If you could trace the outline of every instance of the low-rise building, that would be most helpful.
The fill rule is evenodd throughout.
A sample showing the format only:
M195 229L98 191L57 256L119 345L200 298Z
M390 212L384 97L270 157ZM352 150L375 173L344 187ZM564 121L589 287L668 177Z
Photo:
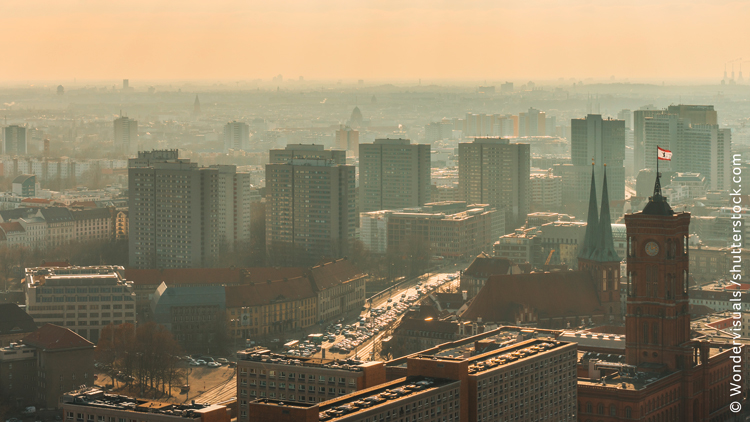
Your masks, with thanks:
M358 311L364 306L366 298L365 293L365 280L367 275L355 266L346 258L336 260L312 267L309 271L309 278L312 282L317 296L317 322L321 323L341 318L354 311Z
M234 341L244 343L245 339L266 335L279 334L307 328L315 324L318 319L316 294L310 281L307 276L290 277L276 280L260 281L252 284L229 286L224 287L229 330Z
M114 208L89 208L87 209L75 209L71 211L75 224L75 239L77 242L108 241L115 238Z
M493 208L488 205L469 205L462 201L447 202L427 204L419 209L408 209L391 214L388 218L388 226L387 241L389 250L395 250L416 240L426 243L434 255L455 258L466 258L474 256L491 247L494 242L504 230L504 221L499 213Z
M74 390L61 396L61 405L65 422L156 422L228 422L232 419L230 409L221 404L189 403L182 404L143 399L113 394L108 394L99 389L93 388Z
M69 329L51 324L46 324L37 330L25 336L21 341L0 349L0 395L5 401L19 407L33 405L41 408L54 409L59 407L62 392L93 385L95 379L94 356L95 345Z
M240 421L247 420L247 413L243 414L243 410L248 411L247 400L264 398L314 403L322 402L360 390L384 383L386 380L383 362L365 362L353 359L339 360L320 358L309 358L274 354L264 348L255 348L237 352L237 392L240 403Z
M43 267L27 268L25 272L25 285L26 311L31 315L38 326L49 323L65 327L75 331L84 338L96 343L103 328L110 324L135 323L135 295L132 284L123 278L124 268L120 266L60 267Z

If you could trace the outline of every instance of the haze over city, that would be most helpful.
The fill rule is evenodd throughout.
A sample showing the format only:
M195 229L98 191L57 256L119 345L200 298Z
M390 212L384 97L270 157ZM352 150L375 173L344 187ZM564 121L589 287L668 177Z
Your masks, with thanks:
M633 422L746 422L750 420L750 254L743 245L750 223L750 197L741 182L750 170L750 3L737 1L439 0L176 1L4 0L0 9L3 64L0 68L0 422Z
M463 2L445 1L353 1L337 0L307 1L157 1L139 0L123 2L74 1L70 2L5 0L0 18L0 36L9 41L3 49L14 62L0 70L2 81L81 81L129 78L147 80L225 80L238 81L282 75L316 80L359 79L434 83L440 81L515 79L555 80L559 78L583 80L587 78L658 82L704 82L716 80L727 61L750 55L746 42L750 35L746 24L750 3L738 1L644 1L615 2L534 0L521 2L476 0Z

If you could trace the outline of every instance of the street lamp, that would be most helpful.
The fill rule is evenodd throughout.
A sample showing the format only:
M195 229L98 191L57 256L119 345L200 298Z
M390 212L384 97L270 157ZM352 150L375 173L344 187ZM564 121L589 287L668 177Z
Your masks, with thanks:
M186 397L186 401L190 400L189 399L190 384L189 383L189 375L191 374L192 370L192 368L188 368L188 370L186 373L186 384L187 388Z

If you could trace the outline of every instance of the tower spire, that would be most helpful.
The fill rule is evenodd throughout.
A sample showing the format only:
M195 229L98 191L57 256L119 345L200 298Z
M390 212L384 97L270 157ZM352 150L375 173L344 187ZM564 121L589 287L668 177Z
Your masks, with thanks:
M588 213L586 230L583 244L579 254L579 258L590 259L596 250L598 245L596 235L599 225L598 210L596 196L595 171L594 163L592 160L592 171Z
M592 259L601 262L618 262L621 260L617 254L614 244L611 225L610 210L608 194L608 188L606 170L606 163L604 167L602 194L601 213L599 219L599 242L595 254Z

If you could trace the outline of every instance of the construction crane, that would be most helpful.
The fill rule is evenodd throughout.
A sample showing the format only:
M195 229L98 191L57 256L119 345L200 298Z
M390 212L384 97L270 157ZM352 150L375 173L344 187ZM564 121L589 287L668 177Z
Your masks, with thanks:
M555 251L553 248L549 253L547 258L545 262L545 265L549 265L553 254Z

